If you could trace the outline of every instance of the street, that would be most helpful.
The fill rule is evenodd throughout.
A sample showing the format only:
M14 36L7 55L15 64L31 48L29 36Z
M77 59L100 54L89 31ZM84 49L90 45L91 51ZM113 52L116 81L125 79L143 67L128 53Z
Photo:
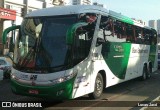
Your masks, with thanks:
M95 110L99 109L104 110L107 108L108 110L112 109L113 110L129 110L127 109L136 110L141 108L144 106L137 106L139 105L143 102L144 103L148 103L160 95L160 71L156 71L158 72L154 72L151 78L144 81L140 81L138 78L110 87L105 89L103 94L101 98L96 100L90 100L88 96L84 96L76 99L64 101L48 101L44 99L29 97L16 95L11 92L10 86L10 82L11 81L7 80L0 81L0 101L5 102L10 102L8 101L15 102L21 102L25 103L32 102L38 102L42 103L42 107L44 108L35 108L38 109L42 109L49 110L53 109L58 110L56 109L75 110ZM31 109L30 107L29 110Z

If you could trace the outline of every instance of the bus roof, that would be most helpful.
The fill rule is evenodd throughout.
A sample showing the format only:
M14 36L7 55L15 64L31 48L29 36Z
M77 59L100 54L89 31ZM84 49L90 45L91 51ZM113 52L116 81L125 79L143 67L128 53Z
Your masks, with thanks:
M109 10L109 14L110 16L123 22L125 22L129 24L141 27L151 30L156 30L151 27L146 26L143 24L139 22L128 17L123 15L120 13L115 12L111 10Z
M90 13L92 12L92 13L107 14L108 14L108 10L102 7L93 5L70 5L66 6L61 6L46 8L37 10L32 12L25 16L28 17L34 17L39 16L37 17L42 16L52 16L67 15L73 14L88 13L86 12Z
M146 26L142 24L137 21L130 18L121 14L122 13L118 13L110 10L109 11L106 9L102 7L94 5L69 5L67 6L61 6L46 8L41 9L31 12L25 16L28 17L39 17L52 16L69 15L73 14L88 13L95 13L104 15L108 15L123 22L125 22L129 24L134 25L148 29L153 29L153 28Z

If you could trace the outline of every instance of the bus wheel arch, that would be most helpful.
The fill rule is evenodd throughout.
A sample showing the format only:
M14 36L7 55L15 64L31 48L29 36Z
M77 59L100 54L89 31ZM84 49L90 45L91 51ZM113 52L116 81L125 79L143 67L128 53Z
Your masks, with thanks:
M89 97L92 99L96 99L100 98L103 92L103 90L106 86L106 75L104 70L100 70L102 71L99 71L96 77L94 87L94 91L93 92L89 94Z

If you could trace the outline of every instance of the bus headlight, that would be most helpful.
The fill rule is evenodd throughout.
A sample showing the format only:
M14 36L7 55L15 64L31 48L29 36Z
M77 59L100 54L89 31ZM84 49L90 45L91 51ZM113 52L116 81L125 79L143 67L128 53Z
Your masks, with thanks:
M52 80L49 81L53 83L51 84L56 84L61 83L68 80L72 79L76 74L77 76L77 72L74 72L74 73L67 75L66 75L63 77L62 77Z
M18 80L20 79L15 75L12 73L10 75L11 79Z
M12 72L11 74L11 79L17 79L16 74L15 76Z
M10 76L11 74L11 79L15 79L17 77L15 75L11 73Z
M60 78L52 80L49 81L53 83L51 84L56 84L64 82L65 78L64 80L64 77L60 77Z

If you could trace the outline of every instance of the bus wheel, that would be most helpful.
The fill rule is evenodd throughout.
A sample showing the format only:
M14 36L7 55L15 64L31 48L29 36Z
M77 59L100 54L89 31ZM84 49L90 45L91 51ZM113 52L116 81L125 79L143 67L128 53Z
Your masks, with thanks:
M101 95L103 91L103 79L101 74L99 72L96 78L95 83L94 92L90 94L89 95L90 98L95 99L100 98Z
M147 70L146 66L144 66L143 71L143 73L141 77L142 80L146 80L147 78Z
M149 65L148 71L147 74L147 78L148 80L151 76L152 70L152 65Z

